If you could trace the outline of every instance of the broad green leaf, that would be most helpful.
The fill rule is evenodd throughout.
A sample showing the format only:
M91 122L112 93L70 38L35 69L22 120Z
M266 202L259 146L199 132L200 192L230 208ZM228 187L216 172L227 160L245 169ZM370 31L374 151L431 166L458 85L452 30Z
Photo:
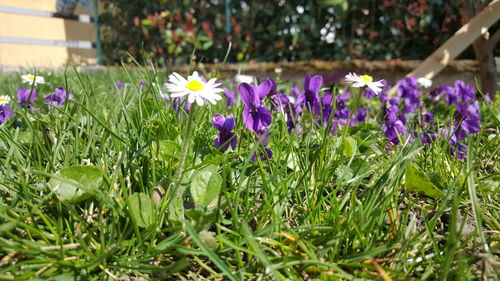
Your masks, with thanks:
M101 184L103 179L103 175L101 170L94 166L71 166L63 169L55 174L55 176L50 179L48 183L49 188L53 190L62 199L75 202L86 198L91 195L89 191L98 189Z
M190 190L196 206L206 206L218 196L220 191L223 180L221 176L218 174L218 170L217 166L213 165L209 165L196 171L193 175Z
M180 146L177 142L170 140L163 140L159 142L159 148L158 155L161 160L166 161L171 159L175 157L177 157L177 155L180 150Z
M153 214L154 212L152 199L145 193L133 193L128 199L128 208L130 213L133 220L138 226L147 228L146 227L150 226L153 222Z
M213 250L215 250L218 248L218 244L215 238L215 233L210 231L204 230L203 230L198 234L200 238L207 246Z
M287 161L287 168L294 171L299 172L300 172L300 168L298 164L299 159L298 158L294 153L290 153L288 156Z
M357 154L358 153L357 142L353 137L348 136L348 137L343 138L342 146L342 150L344 154L346 157L350 157Z
M408 191L412 191L422 193L427 196L436 198L440 198L444 196L443 192L431 182L430 178L423 172L418 169L414 164L410 164L406 169L405 174L405 187Z

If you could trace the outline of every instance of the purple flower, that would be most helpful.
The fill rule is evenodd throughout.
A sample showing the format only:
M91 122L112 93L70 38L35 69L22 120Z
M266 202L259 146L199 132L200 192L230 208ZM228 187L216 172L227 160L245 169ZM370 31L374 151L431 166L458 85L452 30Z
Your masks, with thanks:
M264 146L265 155L264 153L259 153L259 156L261 160L265 159L267 157L268 159L272 158L273 154L272 150L267 147L269 143L269 131L267 128L261 127L256 131L257 135L257 137L256 141ZM255 162L257 157L257 153L255 153L252 157L251 162Z
M403 112L406 114L414 112L420 104L420 94L421 90L417 84L417 79L414 77L406 77L397 83L398 89L398 96L403 100L404 104Z
M467 147L466 146L461 144L456 144L458 145L453 145L450 149L450 154L453 155L457 156L458 159L462 159L466 158Z
M297 110L298 109L296 105L292 102L294 97L290 97L282 93L277 93L271 98L271 102L274 109L274 110L278 110L282 112L282 113L286 115L286 121L287 127L289 132L293 130L296 126L294 120L296 120L299 114Z
M354 117L351 121L350 126L353 126L358 124L361 123L365 122L367 114L367 109L366 109L362 107L358 109Z
M334 118L337 122L338 124L343 126L343 125L347 124L347 118L348 120L350 114L350 110L346 108L346 101L347 101L349 97L349 93L350 92L346 91L341 95L336 97L336 108L334 114Z
M465 119L458 124L455 134L458 140L463 140L468 134L472 134L477 133L480 131L480 119L477 117L472 117L472 116Z
M318 92L322 85L323 81L322 76L316 75L318 76L311 77L310 75L306 75L304 83L304 91L297 98L296 104L309 109L314 115L319 116L321 108L320 102L320 98Z
M333 110L333 97L331 93L326 91L321 100L321 105L323 121L323 126L328 126L328 122L330 121L331 114Z
M484 96L485 101L489 104L492 105L493 103L493 102L489 93L486 93Z
M269 80L257 86L251 85L247 83L241 83L239 87L239 92L242 100L245 106L243 113L243 123L251 130L255 132L262 127L267 127L271 124L272 120L272 116L270 111L262 105L262 99L268 94L271 89L271 84Z
M433 98L436 99L442 94L444 94L447 105L457 104L458 100L458 94L457 89L448 85L443 85L445 86L437 86L435 92L431 93L431 97L435 97Z
M146 85L146 81L144 80L140 80L139 84L138 85L139 90L143 91L141 90L143 90L145 85Z
M124 87L124 83L120 80L117 80L116 83L111 86L111 89L114 90L119 90L123 88Z
M473 86L469 85L464 82L460 80L456 80L455 83L455 87L457 94L463 101L467 102L472 100L475 99L475 89Z
M427 111L422 117L422 121L428 123L432 122L434 119L434 113L431 111Z
M28 108L32 110L34 109L32 105L33 102L36 98L36 89L32 88L33 89L27 89L23 87L19 87L17 95L19 102L20 107L24 108Z
M426 133L424 133L420 138L421 142L425 145L429 145L435 140L436 140L438 135L436 133L432 133L428 132Z
M220 114L213 115L212 124L219 132L217 139L214 142L215 148L219 148L223 146L221 150L224 152L228 149L230 143L233 150L236 148L237 143L237 139L236 135L232 131L235 126L235 121L232 115L229 115L227 118Z
M236 92L232 92L228 90L230 89L224 88L224 92L226 99L226 105L227 109L229 109L233 106L232 105L237 103L237 97Z
M299 88L297 87L292 87L290 92L292 97L296 99L299 96L300 92Z
M386 124L385 122L382 126L382 129L386 135L389 141L394 144L398 144L399 140L398 135L404 135L404 131L405 129L403 124L401 120L397 120L397 121L391 124Z
M0 124L4 123L5 121L13 116L12 108L9 106L0 106Z
M55 107L59 107L60 108L62 106L66 99L73 99L73 93L70 91L68 92L67 93L63 86L56 88L54 94L48 95L43 101L50 104L48 106L50 110L51 109Z

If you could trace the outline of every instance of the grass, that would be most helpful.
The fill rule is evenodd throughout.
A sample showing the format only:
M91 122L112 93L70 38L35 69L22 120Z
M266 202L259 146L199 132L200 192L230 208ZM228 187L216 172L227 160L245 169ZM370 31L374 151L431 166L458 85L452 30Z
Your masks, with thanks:
M495 115L499 105L482 105L482 132L467 137L468 157L464 161L450 155L447 141L438 139L431 147L424 147L418 142L404 141L387 152L387 141L380 127L377 101L362 101L372 108L367 122L350 128L346 137L330 134L305 113L300 134L288 133L283 115L274 111L269 146L275 155L270 159L259 159L254 163L249 161L254 152L263 148L255 145L254 137L245 129L241 118L242 106L233 106L229 111L222 100L217 105L197 108L193 117L194 135L184 140L187 113L167 105L154 86L141 90L136 86L141 79L162 84L167 76L147 69L90 73L79 73L69 69L64 73L42 73L48 83L37 87L36 112L16 107L16 116L0 126L0 280L7 280L314 280L498 280L500 244L499 201L499 122ZM212 145L218 131L210 125L214 113L235 115L238 145L235 151L221 152ZM60 84L72 90L76 97L60 108L48 110L41 99ZM11 95L14 100L20 81L18 74L2 73L0 77L0 93ZM410 187L413 180L418 184L431 183L445 195L433 197L412 191ZM174 186L175 173L178 168L181 148L185 144L189 146L184 173L179 186ZM169 204L169 195L182 188L186 189L179 204ZM194 199L191 191L197 187L208 202L201 203ZM109 89L119 79L131 83L120 90ZM446 127L450 120L445 112L438 119L438 127ZM406 174L410 166L420 171L419 178L413 179ZM171 205L184 209L184 217L174 216Z

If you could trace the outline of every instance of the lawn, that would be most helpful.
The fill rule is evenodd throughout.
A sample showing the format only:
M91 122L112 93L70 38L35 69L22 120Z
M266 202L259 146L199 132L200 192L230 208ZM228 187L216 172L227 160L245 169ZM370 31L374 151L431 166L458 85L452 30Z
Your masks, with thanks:
M217 94L222 98L188 104L189 99L173 98L171 88L161 86L170 81L168 73L143 68L84 73L69 68L64 71L38 72L46 79L42 85L33 79L23 83L20 73L0 73L0 96L5 95L0 108L0 280L418 280L498 280L500 245L499 199L500 169L499 101L489 103L477 86L453 81L448 85L426 85L424 81L409 78L399 82L399 91L391 92L386 84L372 85L383 77L357 77L382 93L351 84L325 84L319 76L306 77L304 85L294 85L278 77L260 77L260 87L252 76L220 77L213 73L201 73L208 79L215 76L227 90ZM195 92L200 89L217 89L218 85L197 81L185 86Z

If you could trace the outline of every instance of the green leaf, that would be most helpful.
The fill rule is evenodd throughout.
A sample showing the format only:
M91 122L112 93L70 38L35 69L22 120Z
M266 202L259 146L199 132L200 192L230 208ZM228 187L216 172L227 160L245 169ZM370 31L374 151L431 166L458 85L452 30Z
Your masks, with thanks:
M170 140L163 140L159 142L159 148L158 155L160 160L167 161L177 157L177 155L180 150L180 146L177 142Z
M192 181L190 187L191 194L194 200L196 206L206 206L212 201L217 198L220 192L221 186L223 181L222 177L218 174L218 170L217 166L213 165L209 165L198 170L193 174Z
M432 183L429 177L423 172L418 169L414 164L410 164L405 171L405 187L408 191L412 191L422 193L427 196L436 198L440 198L444 196L444 193Z
M58 172L49 180L48 184L49 188L55 192L62 199L74 202L90 197L92 190L97 190L101 185L103 178L103 174L101 170L94 166L71 166L65 168Z
M358 153L357 142L353 137L348 136L348 137L343 138L342 145L342 150L345 156L348 157L352 157L352 156L357 154Z
M298 163L299 159L293 152L289 154L287 160L287 168L296 172L300 172L300 168Z
M147 228L149 226L153 223L153 215L154 211L153 202L151 198L147 194L143 193L133 193L128 199L128 208L133 221L139 226Z
M189 235L193 241L205 254L222 272L229 280L233 281L240 280L232 272L230 268L222 261L218 255L214 253L212 249L204 243L192 226L188 222L186 225L186 230Z

